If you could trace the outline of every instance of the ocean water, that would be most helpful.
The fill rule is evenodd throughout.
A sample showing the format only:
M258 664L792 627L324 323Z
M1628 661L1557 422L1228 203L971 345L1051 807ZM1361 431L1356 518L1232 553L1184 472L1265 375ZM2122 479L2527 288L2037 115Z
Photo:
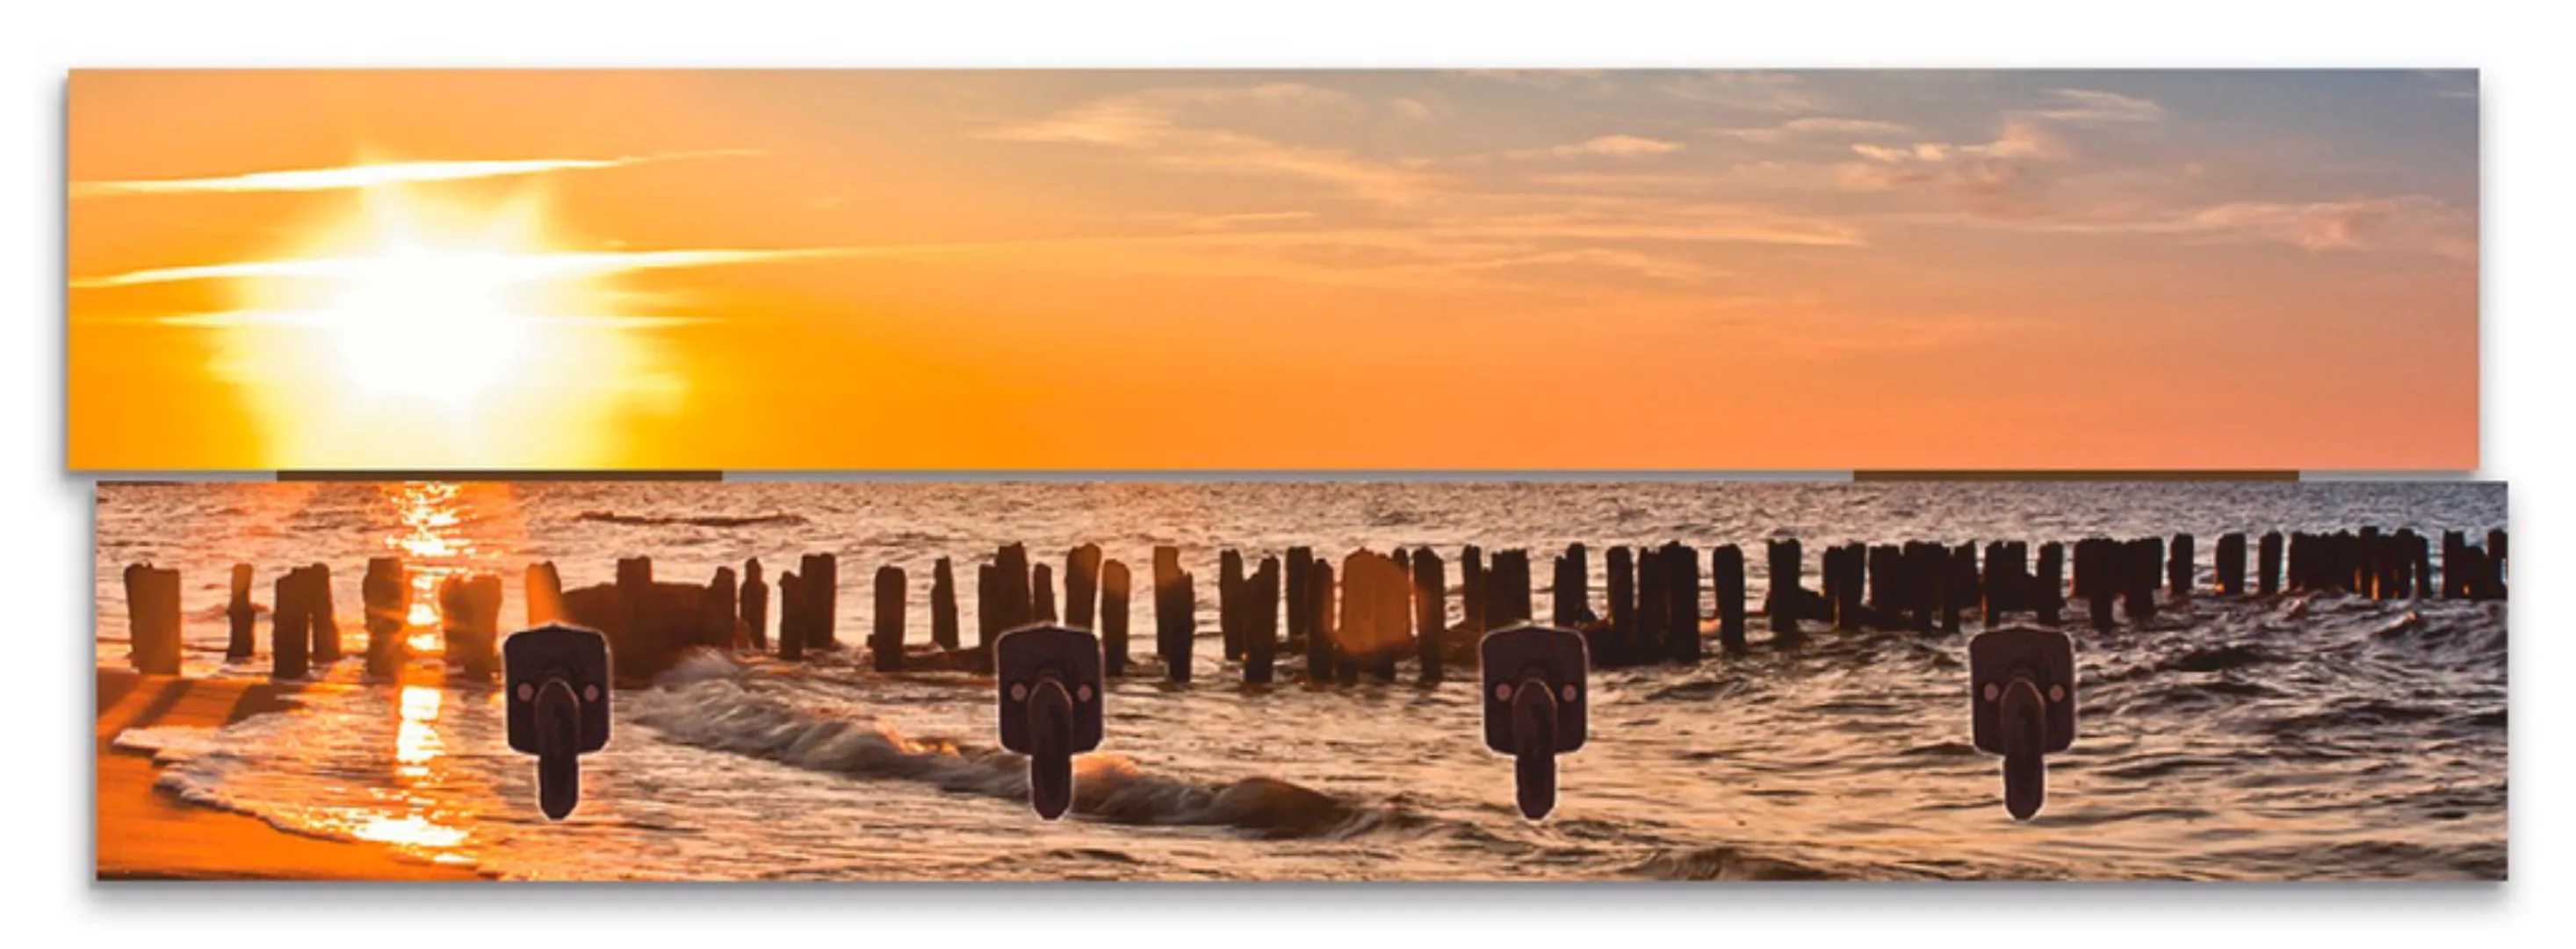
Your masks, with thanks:
M528 879L2496 879L2506 873L2507 629L2505 604L2288 596L2167 601L2152 622L2096 633L2075 623L2083 718L2074 748L2051 758L2047 810L2025 825L2003 814L1998 763L1969 747L1964 636L1815 632L1800 646L1775 645L1756 617L1750 650L1691 666L1595 671L1590 744L1561 760L1556 813L1533 824L1514 810L1510 762L1484 751L1472 683L1249 686L1204 642L1189 686L1133 677L1111 685L1106 744L1078 761L1075 813L1050 824L1028 811L1023 760L996 747L990 680L947 673L877 675L856 648L800 664L703 654L615 700L615 741L585 760L582 808L561 824L536 814L532 759L507 751L497 690L446 684L435 669L435 616L424 596L409 634L423 665L395 683L365 683L357 657L323 671L304 708L216 729L131 729L117 743L159 756L166 790L304 834L381 842L416 856ZM268 669L264 615L259 657L226 665L225 572L234 561L258 565L257 601L290 564L329 562L348 650L363 656L357 586L366 556L402 554L425 586L457 568L501 571L507 624L522 617L521 567L551 558L570 587L610 581L617 556L652 554L658 578L697 580L756 555L775 573L802 552L836 551L842 561L838 627L849 644L870 628L867 575L891 561L911 576L910 637L927 642L930 561L957 557L970 642L974 562L1011 540L1059 568L1064 549L1092 541L1139 572L1133 623L1138 655L1151 653L1150 547L1175 543L1201 579L1199 630L1214 638L1216 552L1437 546L1454 566L1458 545L1531 548L1542 610L1547 556L1567 544L1745 544L1754 603L1767 583L1759 542L1789 535L1806 541L1810 588L1820 547L1845 540L2032 541L2194 532L2205 584L2218 533L2360 528L2484 531L2506 520L2503 486L2459 483L2201 484L1644 484L103 484L97 497L98 662L125 663L124 564L147 560L182 570L190 674L259 677Z

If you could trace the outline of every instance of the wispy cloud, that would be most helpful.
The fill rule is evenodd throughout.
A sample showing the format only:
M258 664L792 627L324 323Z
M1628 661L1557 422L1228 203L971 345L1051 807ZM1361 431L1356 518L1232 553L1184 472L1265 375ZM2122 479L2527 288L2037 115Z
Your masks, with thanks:
M1159 164L1210 172L1270 174L1327 183L1374 200L1396 203L1414 200L1437 184L1438 177L1396 164L1367 160L1342 149L1289 144L1195 120L1231 110L1261 106L1360 108L1359 100L1339 91L1301 83L1274 83L1244 87L1178 87L1145 90L1093 100L1036 121L993 130L984 137L1006 141L1082 144L1126 149Z
M1666 154L1682 150L1685 146L1678 142L1633 135L1614 134L1595 137L1578 142L1545 147L1510 150L1503 153L1503 157L1517 161L1526 161L1600 157L1631 159Z
M1948 192L1972 213L1992 217L2034 217L2050 211L2047 193L2055 179L2088 170L2077 165L2081 155L2066 133L2100 125L2160 122L2167 113L2156 101L2124 94L2088 89L2051 89L2044 92L2042 104L2004 111L2001 131L1993 140L1982 142L1918 142L1903 146L1860 142L1850 148L1861 160L1843 165L1837 174L1844 187L1871 190L1930 185Z
M2025 112L2033 118L2056 121L2113 122L2155 121L2165 116L2164 106L2152 100L2105 91L2080 89L2056 89L2048 91L2049 103Z
M1303 209L1147 219L1173 229L1144 233L952 242L747 249L688 249L500 254L453 261L481 277L531 282L649 270L825 260L991 257L1034 267L1066 266L1096 273L1109 266L1206 275L1248 276L1322 284L1417 289L1492 287L1539 290L1545 273L1584 270L1667 283L1703 283L1728 274L1701 259L1717 244L1765 244L1822 247L1859 247L1866 239L1853 227L1748 207L1647 198L1458 194L1438 212L1418 207L1402 219L1369 224L1334 224ZM72 279L73 289L94 289L200 281L353 279L391 264L364 256L235 262L147 269Z
M75 198L135 195L282 192L306 192L369 187L381 185L442 182L624 167L648 163L696 158L753 156L760 153L743 149L668 153L600 159L534 159L423 161L355 164L337 167L262 171L215 177L72 182L69 193Z
M1995 140L1979 143L1924 142L1901 146L1858 143L1850 148L1862 160L1844 165L1839 174L1845 187L1867 190L1929 185L1947 190L1973 212L1993 216L2020 216L2033 212L2038 191L2046 185L2040 166L2067 160L2070 152L2037 122L2017 121L2008 124Z
M2198 242L2265 243L2284 245L2314 253L2350 252L2355 253L2424 254L2473 263L2478 253L2475 212L2432 196L2412 194L2313 201L2238 201L2178 208L2131 201L2040 217L2009 219L1952 213L1890 216L1881 220L1943 226L1966 226L2042 234L2101 236L2144 235Z
M1826 111L1830 102L1792 73L1755 71L1690 73L1665 79L1655 85L1661 92L1684 100L1750 112L1778 114L1809 114Z
M1825 116L1794 119L1772 125L1724 129L1719 134L1739 140L1763 143L1780 142L1803 137L1834 137L1855 138L1900 136L1912 134L1912 128L1902 123L1879 120Z
M2276 242L2315 252L2338 251L2428 253L2456 260L2476 259L2476 222L2472 212L2428 195L2397 196L2309 202L2242 201L2211 206L2179 214L2128 221L2064 223L2049 229L2070 232L2202 235L2223 239Z
M876 252L876 248L854 247L768 249L698 249L459 255L448 265L473 268L479 276L514 281L538 281L647 270L855 256ZM201 265L142 269L101 276L73 278L67 284L76 290L204 281L282 279L349 279L381 271L393 265L378 257L323 257L281 260L241 261Z

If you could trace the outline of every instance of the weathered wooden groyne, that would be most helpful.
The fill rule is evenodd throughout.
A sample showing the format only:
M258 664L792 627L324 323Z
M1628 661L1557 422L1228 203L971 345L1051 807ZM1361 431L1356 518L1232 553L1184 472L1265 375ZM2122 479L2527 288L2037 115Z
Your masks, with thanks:
M1462 547L1454 588L1445 554L1428 547L1350 550L1337 560L1302 545L1275 554L1217 550L1214 648L1243 683L1394 681L1406 664L1426 684L1474 663L1475 643L1486 631L1537 618L1582 633L1596 667L1698 663L1711 646L1724 653L1748 648L1749 616L1763 616L1774 643L1788 646L1815 632L1869 630L1957 634L1970 616L1988 627L2012 621L2060 625L2071 602L2095 629L2152 621L2160 605L2199 596L2353 595L2379 599L2503 600L2506 594L2506 531L2442 533L2437 564L2433 538L2410 529L2219 535L2204 584L2194 535L2045 542L1842 544L1821 548L1811 575L1805 545L1795 538L1767 539L1762 552L1771 579L1757 611L1748 601L1746 550L1735 544L1589 547L1575 542L1552 557L1546 615L1535 614L1530 550ZM990 672L991 644L1004 632L1034 622L1061 622L1100 633L1107 675L1157 674L1173 682L1190 682L1200 641L1196 579L1172 545L1149 552L1155 635L1142 656L1130 637L1132 571L1093 543L1066 550L1060 570L1014 542L976 565L975 638L961 642L961 605L950 557L935 559L928 578L930 642L913 643L907 624L914 573L895 563L873 571L866 662L873 670ZM609 638L620 682L641 683L696 647L803 661L846 651L837 636L838 555L806 553L771 586L758 559L718 569L704 582L657 579L649 556L618 559L613 582L568 590L550 561L528 566L523 586L529 626L557 620L597 628ZM300 679L341 657L327 566L296 566L274 580L270 648L275 676ZM455 573L434 588L449 675L484 681L496 674L504 587L498 574ZM180 667L178 571L136 564L124 575L136 669L170 675ZM399 559L371 558L362 585L369 675L389 678L407 662L411 580ZM229 590L230 660L252 659L253 568L235 564ZM1591 566L1597 552L1606 579L1596 591Z

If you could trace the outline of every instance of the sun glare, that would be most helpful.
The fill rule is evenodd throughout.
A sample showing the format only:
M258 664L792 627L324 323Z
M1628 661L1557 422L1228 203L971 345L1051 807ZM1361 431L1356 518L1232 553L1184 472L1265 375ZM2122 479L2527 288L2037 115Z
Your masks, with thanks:
M382 215L379 244L362 256L347 258L315 312L315 326L330 339L335 364L356 395L369 398L415 399L453 411L460 410L500 388L525 367L537 322L546 318L521 267L511 266L513 256L526 252L523 235L515 229L478 235L477 246L444 245L435 235L422 233L410 217L398 211Z
M613 413L673 396L677 383L613 310L619 298L605 282L617 255L568 251L549 239L542 203L531 196L491 205L432 201L396 184L366 188L349 223L271 265L273 277L245 282L242 316L216 369L250 388L272 463L279 467L421 467L425 458L449 467L617 465Z

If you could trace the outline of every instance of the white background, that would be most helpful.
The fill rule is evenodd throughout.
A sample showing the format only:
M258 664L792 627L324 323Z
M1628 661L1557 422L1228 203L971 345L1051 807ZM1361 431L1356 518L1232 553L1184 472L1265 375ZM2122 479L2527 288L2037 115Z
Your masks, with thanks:
M20 0L1 13L0 302L6 516L0 552L1 761L0 894L13 945L108 939L166 945L452 945L753 943L761 946L1148 943L1279 945L1352 940L1505 946L1883 944L1990 947L2024 940L2098 948L2267 942L2346 947L2518 944L2576 930L2571 820L2569 730L2576 677L2554 588L2556 540L2569 529L2570 297L2570 179L2576 177L2576 36L2540 2L2096 3L1835 2L1762 4L1274 2L834 3L277 2L128 3ZM2511 481L2516 568L2513 779L2522 805L2513 822L2510 885L1602 885L1489 887L1402 885L852 886L102 886L91 883L91 543L89 482L64 474L62 247L64 73L71 67L182 66L1981 66L2468 66L2484 70L2484 465L2478 476Z

